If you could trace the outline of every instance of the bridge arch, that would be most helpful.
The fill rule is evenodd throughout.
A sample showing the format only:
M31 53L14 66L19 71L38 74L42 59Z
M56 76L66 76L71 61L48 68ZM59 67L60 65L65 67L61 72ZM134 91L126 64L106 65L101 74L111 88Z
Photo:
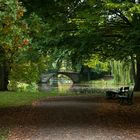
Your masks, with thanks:
M43 83L47 83L53 76L61 74L66 76L70 78L71 79L73 83L79 83L80 81L80 74L76 72L54 72L56 73L42 74L41 77L41 82Z
M70 78L73 82L74 83L79 83L80 81L80 74L76 72L57 72L57 74L61 74L66 76Z

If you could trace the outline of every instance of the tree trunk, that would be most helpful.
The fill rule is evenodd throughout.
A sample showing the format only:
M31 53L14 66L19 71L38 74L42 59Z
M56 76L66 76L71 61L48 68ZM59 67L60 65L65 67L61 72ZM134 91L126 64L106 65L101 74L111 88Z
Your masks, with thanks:
M8 70L7 66L5 62L4 62L0 64L0 91L7 91L8 90L7 85L8 87Z
M135 81L134 91L140 91L140 57L136 57L137 65L136 63L137 68L137 72L136 76Z
M3 48L1 46L0 49L0 91L7 91L8 90L7 85L8 87L8 77L9 71L6 59L5 58L5 52Z
M135 84L136 81L136 72L135 65L135 61L133 57L134 56L131 56L131 60L132 66L131 72L132 76L131 81L134 81Z

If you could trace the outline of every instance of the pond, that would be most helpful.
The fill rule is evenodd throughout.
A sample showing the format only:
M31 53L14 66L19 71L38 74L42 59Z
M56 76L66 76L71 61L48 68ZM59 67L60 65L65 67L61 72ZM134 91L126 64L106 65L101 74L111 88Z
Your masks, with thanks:
M103 80L91 81L87 82L83 82L79 84L74 84L71 79L65 76L63 76L59 75L61 76L51 78L48 83L43 83L39 84L39 90L45 92L53 91L54 90L59 92L68 93L86 94L99 93L104 93L108 90L116 90L123 86L129 86L132 90L133 86L134 85L117 85L112 82L111 83L109 79L108 81Z

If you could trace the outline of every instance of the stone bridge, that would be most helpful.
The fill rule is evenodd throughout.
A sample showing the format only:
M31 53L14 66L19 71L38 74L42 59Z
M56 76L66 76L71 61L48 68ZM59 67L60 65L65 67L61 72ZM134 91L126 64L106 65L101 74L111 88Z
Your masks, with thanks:
M81 78L80 73L76 72L63 72L59 71L61 72L55 72L46 74L42 74L40 80L41 83L46 83L54 76L61 74L66 76L70 78L73 82L74 83L80 83L80 76Z

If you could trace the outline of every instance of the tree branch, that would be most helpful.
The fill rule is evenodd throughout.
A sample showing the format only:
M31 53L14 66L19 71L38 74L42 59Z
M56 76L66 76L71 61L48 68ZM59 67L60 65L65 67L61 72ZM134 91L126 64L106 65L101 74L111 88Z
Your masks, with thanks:
M132 26L132 25L126 16L124 16L124 15L121 11L116 9L117 10L113 9L115 10L111 10L111 11L121 18L124 22L125 20L125 24L126 23L131 26Z

